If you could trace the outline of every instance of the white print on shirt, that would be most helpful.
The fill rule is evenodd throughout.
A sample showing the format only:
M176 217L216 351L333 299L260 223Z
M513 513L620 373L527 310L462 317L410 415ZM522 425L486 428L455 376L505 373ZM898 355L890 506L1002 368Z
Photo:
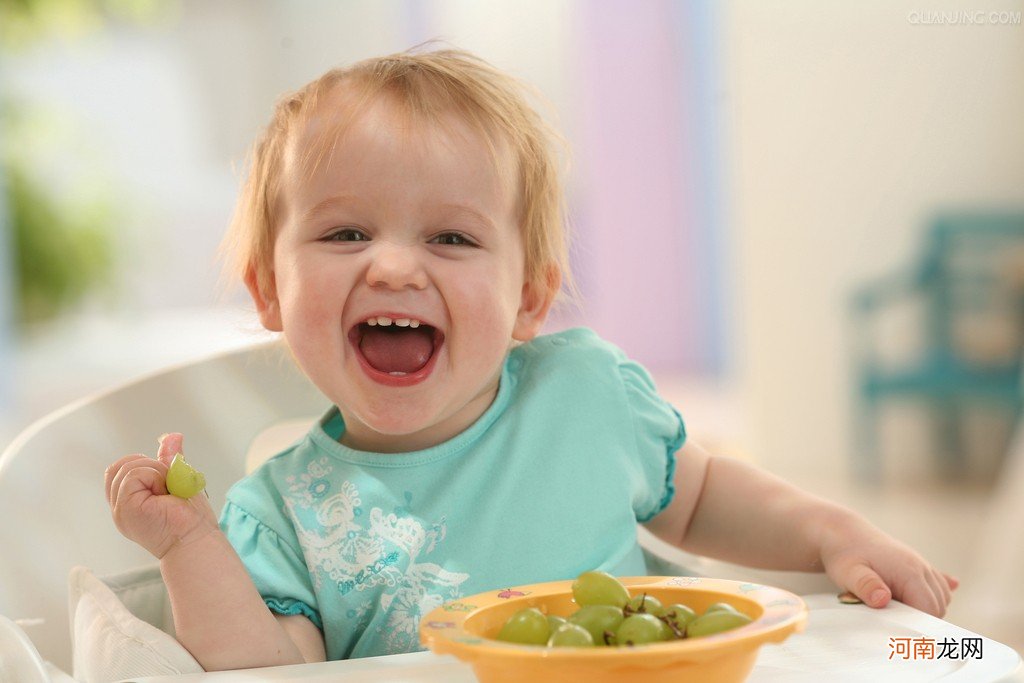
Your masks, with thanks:
M375 506L366 515L357 487L348 479L337 485L330 477L333 467L325 456L309 463L306 473L287 477L289 491L284 503L296 525L296 532L317 593L322 592L325 583L336 586L342 600L351 593L380 588L379 609L387 613L385 623L376 629L390 652L406 652L418 649L418 624L422 616L443 603L460 597L459 586L469 578L469 574L449 572L434 563L417 561L421 555L429 555L446 536L446 517L426 528L409 513L407 507L396 508L402 514L388 513ZM365 613L360 610L361 622L366 625Z

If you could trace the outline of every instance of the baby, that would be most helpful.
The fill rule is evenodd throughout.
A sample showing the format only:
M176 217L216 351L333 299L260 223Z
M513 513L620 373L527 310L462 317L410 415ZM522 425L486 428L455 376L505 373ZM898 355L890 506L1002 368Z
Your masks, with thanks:
M164 480L171 457L182 448L182 434L166 435L155 459L131 454L106 470L106 493L119 531L157 556L171 601L177 638L208 671L414 651L419 618L441 603L486 590L567 578L594 567L619 575L645 574L636 524L691 552L762 568L819 571L875 608L894 598L935 615L943 615L957 582L850 510L808 494L750 465L711 455L686 437L681 417L658 395L647 371L586 328L538 336L553 303L569 281L563 222L563 197L552 136L513 79L468 53L447 50L392 55L332 71L281 101L253 153L251 170L228 238L264 328L282 334L299 366L333 404L306 437L233 486L219 520L203 495L184 500L167 494Z

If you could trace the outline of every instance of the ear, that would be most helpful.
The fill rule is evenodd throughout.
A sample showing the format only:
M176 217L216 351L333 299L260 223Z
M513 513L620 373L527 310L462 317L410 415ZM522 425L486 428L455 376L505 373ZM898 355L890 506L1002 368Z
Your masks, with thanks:
M531 282L524 282L520 307L512 334L513 339L523 342L529 341L538 335L546 319L561 284L561 274L557 266L551 265L547 271L543 283Z
M270 281L266 287L266 291L262 291L259 283L254 265L250 263L245 272L244 281L256 307L262 325L269 331L279 332L283 330L281 319L280 308L276 292L276 282L273 272L270 273Z

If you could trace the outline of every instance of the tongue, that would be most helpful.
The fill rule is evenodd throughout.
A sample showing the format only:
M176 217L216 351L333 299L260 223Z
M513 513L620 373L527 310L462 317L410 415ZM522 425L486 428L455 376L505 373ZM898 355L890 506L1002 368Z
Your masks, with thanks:
M429 329L391 326L386 327L376 326L365 326L363 332L359 348L371 366L382 372L415 372L427 363L433 351L432 333Z

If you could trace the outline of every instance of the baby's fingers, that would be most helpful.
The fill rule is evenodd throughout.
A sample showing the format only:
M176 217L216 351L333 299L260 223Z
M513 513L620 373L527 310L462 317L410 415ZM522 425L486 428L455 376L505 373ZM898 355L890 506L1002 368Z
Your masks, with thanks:
M940 605L944 613L952 598L952 592L944 574L936 569L932 568L930 572L933 586L938 590L938 596L941 601Z
M137 494L144 493L148 496L153 495L162 495L166 493L164 482L164 473L155 466L159 464L148 458L148 463L140 461L136 465L125 468L124 473L116 487L114 495L116 504L125 502Z
M121 458L106 468L104 475L105 494L109 504L113 504L113 497L117 491L117 486L115 486L115 479L118 485L123 477L125 466L132 462L140 459L149 461L150 460L146 455L140 454L131 454Z
M929 569L926 578L928 585L932 590L932 598L934 602L934 609L925 609L928 613L941 618L945 616L946 608L952 596L945 578L937 569Z
M122 534L150 549L145 540L153 517L145 512L153 508L146 503L153 500L154 496L164 492L164 473L157 469L161 464L154 460L147 458L134 461L124 468L115 483L112 495L111 513L115 525Z
M848 570L844 587L855 595L864 603L871 607L877 608L884 607L892 597L892 593L887 585L875 571L865 564L856 564Z
M183 436L181 433L168 433L160 437L159 444L160 444L157 455L157 459L165 465L169 467L175 455L182 452Z
M940 618L945 614L945 601L938 583L938 579L929 572L922 577L918 577L907 583L902 594L896 597L901 601L909 606Z
M108 495L108 500L112 508L123 500L127 491L123 482L131 476L133 484L130 488L130 493L136 493L144 488L148 489L152 494L161 495L167 493L165 483L167 467L158 461L143 455L127 456L124 463L119 467L110 484Z

